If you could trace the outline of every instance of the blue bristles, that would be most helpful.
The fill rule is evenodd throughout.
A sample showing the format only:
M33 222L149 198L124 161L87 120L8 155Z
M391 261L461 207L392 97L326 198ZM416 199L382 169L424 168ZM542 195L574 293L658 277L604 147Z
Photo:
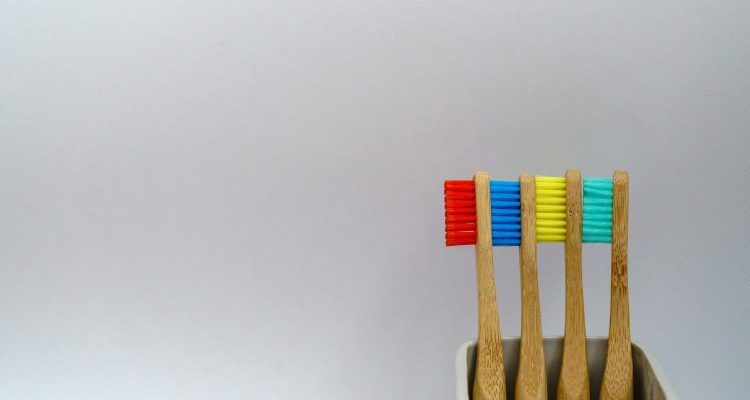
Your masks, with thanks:
M494 246L519 246L521 237L520 212L520 185L518 181L490 181L490 190L492 221L492 237Z

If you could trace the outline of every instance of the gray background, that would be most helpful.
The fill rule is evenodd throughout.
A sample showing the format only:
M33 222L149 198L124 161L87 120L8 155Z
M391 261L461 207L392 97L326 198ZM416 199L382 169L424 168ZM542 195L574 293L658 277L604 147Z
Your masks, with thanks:
M443 247L442 179L468 179L476 169L487 169L495 179L514 179L521 171L558 176L572 166L588 176L608 176L618 167L631 172L630 278L633 339L655 353L682 399L747 398L750 324L748 209L750 54L750 3L743 1L528 2L400 1L316 1L230 2L2 1L0 16L0 399L452 399L454 349L476 333L473 249ZM540 245L539 264L544 333L558 336L563 330L563 246ZM588 334L607 334L609 247L592 245L584 251ZM519 334L519 282L516 249L497 248L495 260L503 335Z

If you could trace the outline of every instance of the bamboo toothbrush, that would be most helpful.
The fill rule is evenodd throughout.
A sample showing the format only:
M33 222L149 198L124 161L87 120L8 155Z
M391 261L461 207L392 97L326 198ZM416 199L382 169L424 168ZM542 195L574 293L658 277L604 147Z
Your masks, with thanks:
M557 389L557 400L590 400L590 388L587 359L582 274L582 183L580 170L568 170L565 177L566 203L567 217L565 247L565 327L562 362Z
M496 297L493 261L493 233L489 175L485 172L476 172L473 181L445 181L446 230L446 242L447 246L475 244L476 267L478 296L478 331L476 365L472 399L477 400L504 400L506 396L505 374L503 364L502 347Z
M624 171L616 171L613 176L612 203L612 234L611 257L611 295L609 332L607 356L600 394L600 400L633 400L633 368L630 337L629 306L628 299L627 253L628 241L628 174Z
M535 178L528 174L522 174L520 178L521 240L519 251L521 284L521 331L519 365L516 383L515 398L519 400L541 400L547 398L546 375L542 339L537 270L536 243L536 197Z

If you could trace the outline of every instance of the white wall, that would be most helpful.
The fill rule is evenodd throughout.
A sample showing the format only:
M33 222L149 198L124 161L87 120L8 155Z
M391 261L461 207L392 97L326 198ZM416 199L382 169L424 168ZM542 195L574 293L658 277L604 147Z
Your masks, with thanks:
M365 2L341 1L206 2L194 1L4 1L0 15L0 399L452 399L454 354L457 345L475 336L475 300L472 249L443 247L442 180L469 178L476 169L487 169L495 179L512 179L522 172L557 175L574 166L588 176L608 176L616 167L629 170L631 178L630 280L633 339L655 353L682 399L746 398L750 301L748 260L750 107L750 3L742 1L510 2L419 1ZM587 246L584 253L588 333L607 335L609 261L608 246ZM544 333L558 336L563 330L563 246L543 245L539 257ZM495 255L503 335L519 334L519 287L516 249L497 249Z

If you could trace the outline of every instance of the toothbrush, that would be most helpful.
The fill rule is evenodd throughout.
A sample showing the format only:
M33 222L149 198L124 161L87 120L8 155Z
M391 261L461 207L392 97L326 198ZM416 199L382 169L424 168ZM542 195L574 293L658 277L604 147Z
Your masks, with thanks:
M582 274L582 182L580 170L567 170L565 179L567 219L565 243L565 329L563 347L562 362L557 390L557 400L590 400L590 388L587 359Z
M612 203L611 286L610 321L607 355L604 374L600 394L600 400L633 400L633 368L630 337L629 306L628 299L627 253L628 241L628 174L624 171L616 171L613 176Z
M475 244L475 251L478 297L478 332L475 375L472 392L474 400L505 400L506 396L505 374L503 364L502 347L494 278L492 213L490 180L487 172L476 172L473 181L445 181L446 233L446 246Z
M542 337L537 270L536 241L537 241L536 198L535 177L529 174L522 174L520 178L521 240L519 251L521 284L521 330L519 364L516 382L515 398L519 400L541 400L547 398L546 376Z

